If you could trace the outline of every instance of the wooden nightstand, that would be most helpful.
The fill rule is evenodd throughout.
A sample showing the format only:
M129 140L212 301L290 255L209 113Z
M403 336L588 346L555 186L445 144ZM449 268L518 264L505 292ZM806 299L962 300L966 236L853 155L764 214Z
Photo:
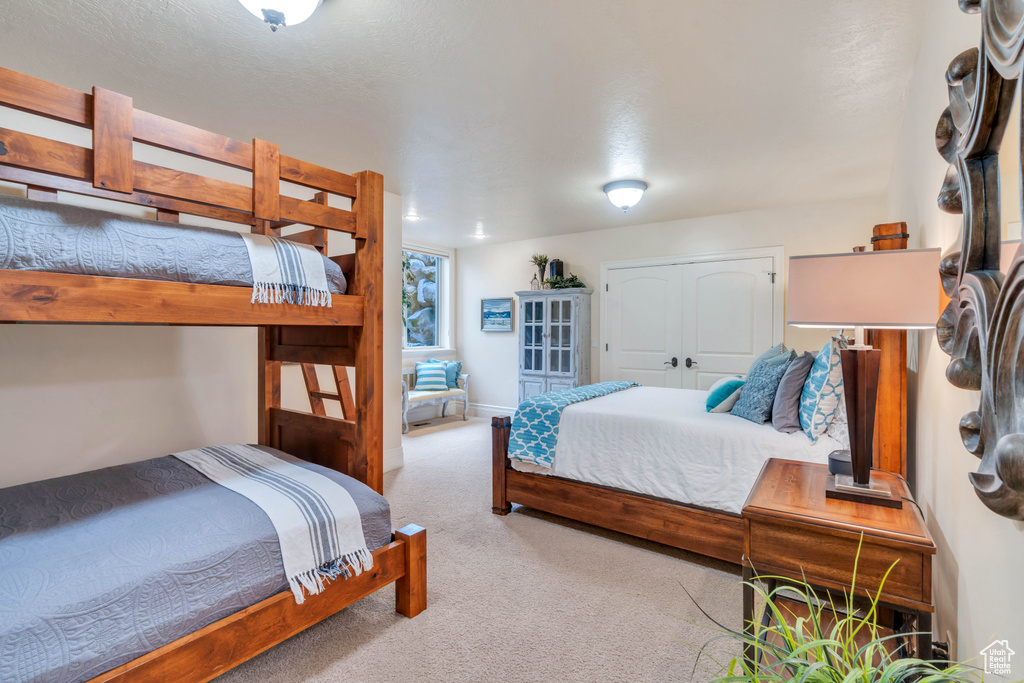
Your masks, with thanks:
M913 502L896 509L825 498L825 484L828 473L827 466L772 458L764 465L742 512L744 528L743 579L749 583L754 575L783 577L798 582L804 579L816 588L839 593L850 588L859 544L860 552L856 582L857 594L863 597L876 594L884 573L896 562L884 585L879 603L902 614L914 614L917 618L918 643L915 657L931 659L932 561L936 548L918 508ZM754 607L754 590L745 584L743 595L744 628L751 632ZM913 500L905 481L890 473L874 471L872 476L883 481L896 483L906 500ZM747 657L753 657L752 648L748 648Z

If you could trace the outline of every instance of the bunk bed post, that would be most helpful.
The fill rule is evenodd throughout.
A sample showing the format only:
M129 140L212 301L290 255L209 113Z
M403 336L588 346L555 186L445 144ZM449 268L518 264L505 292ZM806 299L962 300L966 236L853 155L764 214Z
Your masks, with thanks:
M281 409L281 362L270 360L270 350L276 340L279 328L275 326L260 326L258 330L258 384L259 388L258 409L258 443L263 446L278 447L277 429L271 415L272 409Z
M364 324L354 330L356 384L355 388L356 428L355 444L350 456L351 476L365 483L380 494L383 490L383 344L383 176L375 172L365 171L356 174L356 196L351 207L356 216L354 277L350 281L350 294L362 296L364 304Z

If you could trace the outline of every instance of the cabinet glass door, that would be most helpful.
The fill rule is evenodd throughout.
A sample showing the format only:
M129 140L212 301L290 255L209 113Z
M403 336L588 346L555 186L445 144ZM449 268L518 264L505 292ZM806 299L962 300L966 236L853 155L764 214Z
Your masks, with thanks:
M523 346L523 373L540 374L545 373L544 358L545 336L545 307L542 301L526 301L524 305L523 318L523 333L524 337Z
M551 374L573 374L572 351L573 308L571 299L556 299L549 302L550 317L549 315L550 333L548 353Z

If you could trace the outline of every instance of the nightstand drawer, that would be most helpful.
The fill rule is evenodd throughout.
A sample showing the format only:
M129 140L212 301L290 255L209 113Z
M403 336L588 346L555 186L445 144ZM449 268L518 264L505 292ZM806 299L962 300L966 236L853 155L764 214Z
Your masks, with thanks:
M865 590L875 593L886 572L896 562L885 581L883 599L888 602L909 607L931 609L931 557L907 548L895 548L874 542L871 536L865 535L858 560L859 535L839 534L833 530L824 531L812 525L768 524L749 519L747 563L759 574L779 574L799 581L805 576L809 583L833 589L849 588L856 561L857 565L856 584L859 592Z

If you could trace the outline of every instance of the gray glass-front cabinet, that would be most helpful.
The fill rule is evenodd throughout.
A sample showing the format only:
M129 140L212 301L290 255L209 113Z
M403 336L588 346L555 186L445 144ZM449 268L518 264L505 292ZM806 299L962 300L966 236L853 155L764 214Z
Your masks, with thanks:
M519 402L541 393L577 387L590 383L591 315L591 289L565 289L515 292L519 299Z

